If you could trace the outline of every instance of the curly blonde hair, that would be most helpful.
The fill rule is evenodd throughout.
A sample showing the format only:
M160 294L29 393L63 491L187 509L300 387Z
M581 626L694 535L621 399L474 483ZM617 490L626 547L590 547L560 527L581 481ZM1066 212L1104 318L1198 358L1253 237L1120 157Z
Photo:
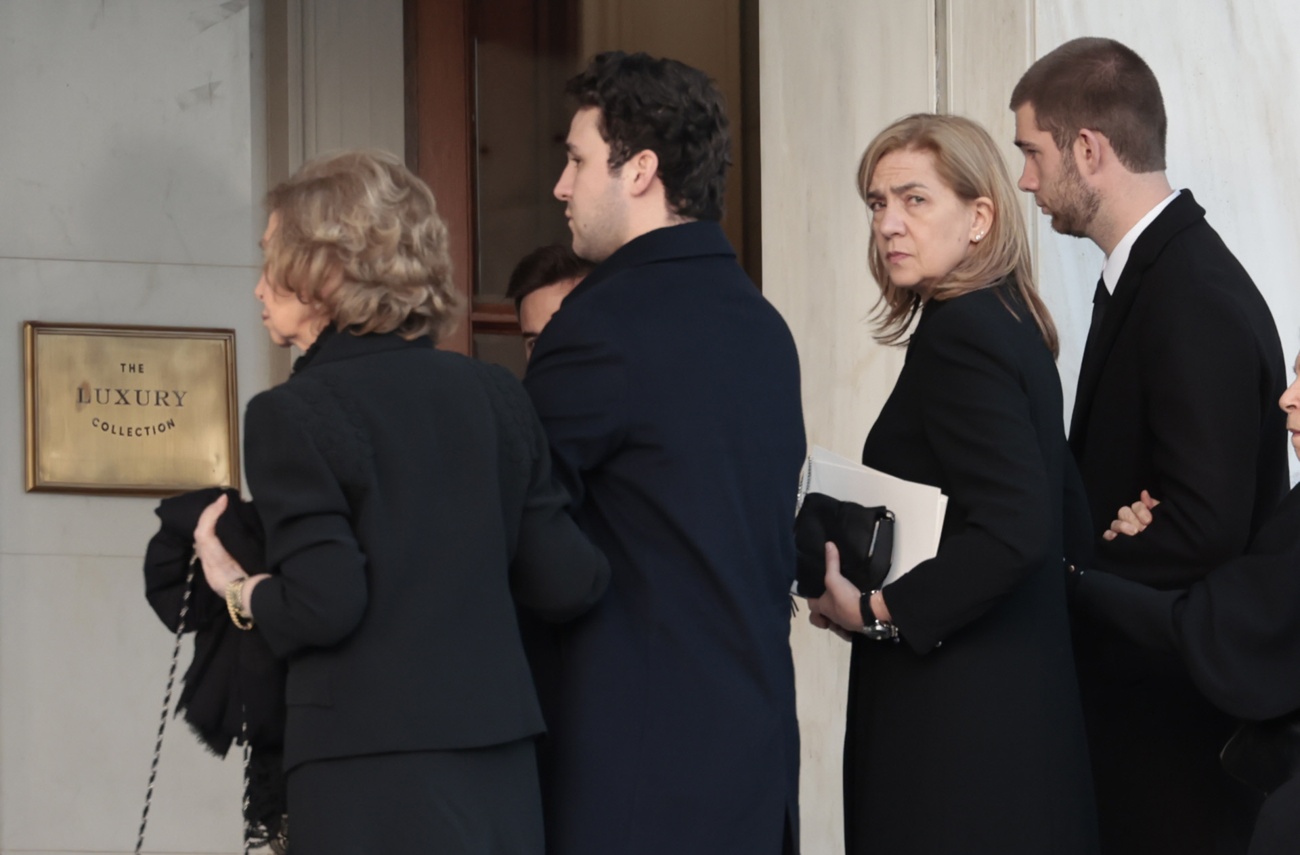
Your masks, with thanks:
M865 201L875 168L883 157L896 151L922 151L932 154L937 174L960 199L970 202L982 197L991 200L994 216L985 240L975 245L968 256L934 290L932 299L944 300L1002 283L1009 284L1029 311L1047 347L1055 357L1060 352L1057 331L1035 285L1027 230L1018 205L1016 193L1000 151L983 127L972 120L952 115L914 114L898 120L880 132L864 152L857 176L858 191ZM893 285L876 240L869 242L869 267L882 292L874 313L877 340L887 344L901 344L922 301L914 290Z
M427 336L436 340L458 324L464 303L453 282L447 232L429 187L390 153L375 151L349 151L313 159L268 193L264 205L279 223L264 246L266 280L277 290L294 294L301 302L319 306L336 328L357 334L397 332L407 340Z

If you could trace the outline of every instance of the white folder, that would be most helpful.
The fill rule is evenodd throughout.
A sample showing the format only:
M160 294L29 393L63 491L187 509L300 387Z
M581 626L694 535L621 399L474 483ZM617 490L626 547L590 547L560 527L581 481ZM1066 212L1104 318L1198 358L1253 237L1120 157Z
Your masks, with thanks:
M893 582L920 563L936 555L949 498L936 487L904 480L865 466L818 446L814 446L807 462L803 481L804 493L813 492L871 507L883 505L895 515L893 551L890 570L884 584Z

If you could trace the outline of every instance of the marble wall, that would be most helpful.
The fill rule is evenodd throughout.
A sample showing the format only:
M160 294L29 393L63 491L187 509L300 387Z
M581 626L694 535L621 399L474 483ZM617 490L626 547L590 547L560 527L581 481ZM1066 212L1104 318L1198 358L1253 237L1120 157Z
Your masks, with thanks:
M894 4L886 13L881 3L846 0L813 15L809 4L772 0L760 6L760 89L764 292L788 321L799 347L805 418L811 442L855 458L901 367L903 351L875 345L867 322L878 293L867 269L868 220L856 186L858 160L874 133L896 116L930 108L935 98L933 11L929 3ZM809 626L805 611L795 618L792 629L802 747L800 798L803 848L809 855L842 851L840 763L849 647L835 636Z
M22 321L234 327L241 401L265 384L269 353L250 294L258 274L262 146L253 144L255 86L250 58L258 37L249 3L195 0L7 1L0 4L0 317L4 317L0 398L8 402L0 435L0 853L95 851L129 852L135 841L172 642L141 596L140 556L156 525L152 500L23 492ZM240 765L206 756L178 721L169 735L152 816L151 851L237 850Z
M404 107L405 103L402 0L289 0L288 7L301 9L302 95L303 154L306 158L332 150L357 147L380 148L402 156L405 144Z
M0 483L0 855L133 851L173 640L142 598L141 555L157 524L153 499L24 493L22 321L227 327L236 330L239 404L283 374L286 359L267 342L251 292L258 276L268 153L266 102L269 87L279 86L275 153L280 173L320 150L347 145L373 145L403 151L401 0L318 0L306 10L295 0L0 0L0 318ZM148 853L241 852L239 757L222 761L205 753L180 720L170 723L150 818ZM267 13L277 15L279 41L264 51ZM264 75L267 57L279 65L274 85Z

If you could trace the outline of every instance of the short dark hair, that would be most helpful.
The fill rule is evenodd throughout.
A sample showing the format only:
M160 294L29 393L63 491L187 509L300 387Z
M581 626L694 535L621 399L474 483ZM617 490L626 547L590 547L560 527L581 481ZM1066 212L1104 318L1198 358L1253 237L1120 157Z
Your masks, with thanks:
M1038 127L1050 133L1059 150L1064 151L1082 128L1104 133L1122 164L1132 172L1164 171L1167 119L1159 85L1152 70L1132 49L1113 39L1086 37L1068 41L1035 62L1021 78L1012 93L1010 106L1013 111L1027 103L1033 107Z
M567 246L550 245L537 248L522 258L515 267L510 277L505 296L513 299L517 311L526 296L544 287L563 281L585 277L593 267L591 263L579 257Z
M616 171L636 153L649 149L659 158L659 177L665 187L668 203L677 215L694 219L717 220L722 218L727 168L731 162L729 125L722 96L713 81L701 71L674 60L654 58L644 53L627 54L619 50L597 54L583 72L569 80L565 90L582 106L600 109L599 131L610 147L609 169Z

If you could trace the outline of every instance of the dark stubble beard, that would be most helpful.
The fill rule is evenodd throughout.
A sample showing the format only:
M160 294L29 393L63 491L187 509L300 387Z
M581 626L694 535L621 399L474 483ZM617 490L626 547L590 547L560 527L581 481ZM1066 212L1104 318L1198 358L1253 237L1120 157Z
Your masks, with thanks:
M1063 167L1059 184L1059 197L1052 211L1051 225L1056 232L1070 236L1084 238L1089 237L1088 230L1096 218L1101 203L1100 194L1086 185L1069 151L1065 151L1062 158Z

